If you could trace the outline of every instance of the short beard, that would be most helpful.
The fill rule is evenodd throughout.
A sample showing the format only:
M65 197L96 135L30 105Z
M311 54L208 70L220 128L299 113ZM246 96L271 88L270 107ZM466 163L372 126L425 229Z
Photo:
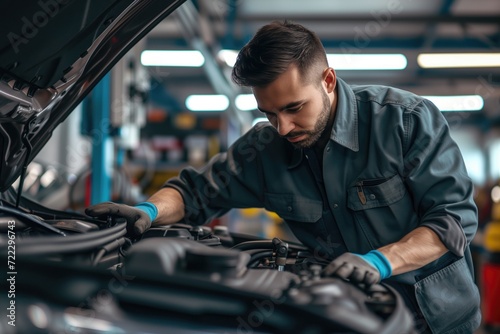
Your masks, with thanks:
M315 125L314 130L310 131L306 131L298 133L289 134L290 137L306 134L309 136L300 142L292 143L293 147L300 149L309 148L316 144L321 137L325 130L328 123L331 112L331 107L329 98L325 91L320 88L322 95L322 110L318 117L317 121Z

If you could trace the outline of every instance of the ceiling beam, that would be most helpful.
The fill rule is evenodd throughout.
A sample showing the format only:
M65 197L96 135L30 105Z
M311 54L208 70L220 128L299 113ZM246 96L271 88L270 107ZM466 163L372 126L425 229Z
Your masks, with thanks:
M230 102L228 110L230 115L238 122L238 125L243 132L252 121L249 117L248 113L241 112L234 104L235 99L238 93L233 84L227 79L212 52L214 45L207 45L207 38L202 38L202 36L209 36L214 33L206 31L202 32L199 27L200 17L199 13L191 1L188 1L178 8L176 12L178 15L180 23L184 30L189 33L184 38L190 43L191 47L201 52L205 59L205 63L203 67L210 82L213 88L217 94L223 94L227 96ZM214 43L217 42L212 38L208 38ZM208 29L210 28L207 24L203 29Z

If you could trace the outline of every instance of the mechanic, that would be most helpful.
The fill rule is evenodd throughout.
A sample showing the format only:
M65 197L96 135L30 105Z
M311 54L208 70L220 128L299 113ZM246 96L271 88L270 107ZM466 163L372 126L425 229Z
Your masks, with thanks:
M241 137L223 153L216 155L202 169L185 168L145 202L134 206L115 203L102 203L87 209L87 214L94 216L114 215L126 218L136 233L141 234L151 226L184 222L194 225L204 224L234 208L263 207L280 215L287 223L297 238L317 254L332 260L324 270L323 275L336 275L368 286L381 280L397 289L414 315L421 333L472 333L480 324L479 294L473 278L473 269L469 246L477 228L477 210L473 200L473 185L469 178L459 149L450 136L448 126L440 111L430 101L406 91L381 85L358 86L349 85L336 76L335 70L328 66L325 50L316 34L300 25L285 21L265 24L239 53L231 75L235 83L252 89L260 109L270 122L259 123Z

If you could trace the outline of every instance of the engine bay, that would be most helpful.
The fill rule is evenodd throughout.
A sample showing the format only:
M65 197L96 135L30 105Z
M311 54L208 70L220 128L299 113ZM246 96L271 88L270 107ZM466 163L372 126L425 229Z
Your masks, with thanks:
M6 270L7 278L1 280L2 291L12 291L13 295L2 307L8 310L15 303L15 326L0 328L2 333L249 333L411 333L414 325L411 315L397 292L383 283L367 287L334 277L322 277L321 271L328 262L316 256L302 245L274 238L269 240L229 232L225 226L208 227L179 224L151 228L139 238L133 238L127 230L126 222L110 217L100 220L77 213L59 212L24 202L30 209L15 206L2 200L0 222L0 244L2 248L15 250L5 262L14 265Z

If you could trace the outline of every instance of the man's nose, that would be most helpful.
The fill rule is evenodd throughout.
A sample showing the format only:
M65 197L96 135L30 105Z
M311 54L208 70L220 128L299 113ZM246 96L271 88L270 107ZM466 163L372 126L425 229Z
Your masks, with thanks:
M283 136L287 135L289 132L293 130L294 126L294 124L290 116L285 114L279 114L277 118L277 130L280 135Z

